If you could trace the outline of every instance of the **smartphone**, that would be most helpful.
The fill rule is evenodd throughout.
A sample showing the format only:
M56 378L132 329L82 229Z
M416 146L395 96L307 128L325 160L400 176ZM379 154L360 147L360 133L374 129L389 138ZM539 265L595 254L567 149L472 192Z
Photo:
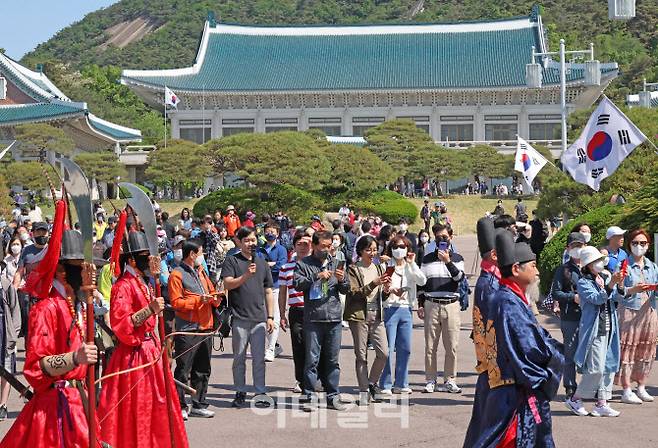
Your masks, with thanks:
M620 269L620 272L624 275L626 275L627 271L628 263L628 259L624 259L622 262Z
M392 276L395 271L395 267L393 264L392 266L388 266L385 272L385 275L390 276L388 277Z
M345 261L343 260L339 260L337 264L336 270L344 270L345 265Z
M437 249L443 251L447 251L449 246L447 241L440 241L437 246Z

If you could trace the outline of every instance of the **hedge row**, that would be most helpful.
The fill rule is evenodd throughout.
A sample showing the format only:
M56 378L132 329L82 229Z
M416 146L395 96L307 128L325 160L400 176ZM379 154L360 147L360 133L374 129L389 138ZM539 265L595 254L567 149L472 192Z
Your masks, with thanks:
M219 190L209 194L196 203L193 210L195 217L210 214L216 209L224 210L229 204L235 206L242 217L246 211L251 210L258 216L268 213L273 213L279 210L285 211L294 222L301 223L309 222L311 217L316 214L321 215L325 212L337 211L344 202L349 202L354 209L379 215L386 221L392 223L397 223L401 217L409 218L412 222L418 217L418 211L415 205L397 193L386 190L374 192L356 197L350 197L346 195L324 195L312 193L287 185L278 185L265 192L252 188L240 188Z

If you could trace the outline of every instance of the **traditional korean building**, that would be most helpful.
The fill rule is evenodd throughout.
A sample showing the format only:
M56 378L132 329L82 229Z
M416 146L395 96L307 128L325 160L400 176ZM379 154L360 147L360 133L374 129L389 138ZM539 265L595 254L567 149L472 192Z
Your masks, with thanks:
M516 134L555 149L560 147L560 96L559 63L547 58L532 58L534 46L537 52L548 52L547 36L537 8L529 16L503 20L460 23L333 26L247 26L217 23L211 14L205 24L194 66L164 70L124 70L121 80L152 106L162 110L165 85L182 99L176 110L169 110L172 137L200 142L241 132L269 132L318 128L331 137L360 137L369 128L394 118L408 118L427 131L435 141L458 147L484 142L502 147L516 146ZM573 63L567 73L567 106L569 112L592 105L606 87L618 74L617 63L595 64L596 74L590 74L586 63ZM526 78L526 64L541 64L541 85L535 89Z
M0 140L12 140L15 126L22 124L45 122L61 128L71 136L76 145L76 151L94 151L111 149L120 154L122 146L136 142L141 142L141 131L111 123L92 114L85 103L72 101L42 72L30 70L3 54L0 54ZM17 160L32 159L37 155L22 152L19 145L14 152L14 156Z

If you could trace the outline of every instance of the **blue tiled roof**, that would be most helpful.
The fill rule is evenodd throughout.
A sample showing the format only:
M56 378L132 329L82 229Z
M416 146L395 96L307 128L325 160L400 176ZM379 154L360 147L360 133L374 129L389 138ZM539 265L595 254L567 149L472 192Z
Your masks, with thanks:
M126 128L114 126L100 121L97 117L89 114L89 122L92 127L98 131L110 136L115 139L121 141L132 141L141 140L142 136L140 131L132 129L129 132Z
M75 116L84 116L85 110L73 105L67 105L60 103L35 103L15 106L4 106L0 107L0 126L13 125L24 123L54 120L60 118L67 118Z
M226 91L230 92L277 91L380 90L518 87L526 85L525 72L532 45L541 49L544 43L536 22L529 18L510 21L484 22L459 29L459 25L438 25L416 24L382 27L389 31L368 32L368 26L336 27L337 33L330 26L314 33L314 27L278 28L227 26L206 29L195 69L126 71L123 76L124 83L140 83L156 87L167 86L175 91ZM557 72L547 68L544 78L545 84L558 83ZM572 70L570 80L582 79L582 70Z

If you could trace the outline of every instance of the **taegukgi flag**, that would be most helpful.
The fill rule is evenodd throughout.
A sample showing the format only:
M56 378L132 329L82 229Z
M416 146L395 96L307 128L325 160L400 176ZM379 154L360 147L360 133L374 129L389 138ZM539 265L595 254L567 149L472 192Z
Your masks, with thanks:
M600 189L601 181L613 174L624 159L638 146L644 142L647 138L616 106L613 102L604 96L589 120L582 134L561 156L562 165L569 172L576 182L586 184L596 191Z
M177 108L177 105L180 101L179 97L172 90L165 86L165 106L172 106L176 108Z
M515 165L514 170L522 173L525 182L530 191L534 191L532 183L539 172L549 161L544 157L526 141L518 136L517 149L515 157Z

